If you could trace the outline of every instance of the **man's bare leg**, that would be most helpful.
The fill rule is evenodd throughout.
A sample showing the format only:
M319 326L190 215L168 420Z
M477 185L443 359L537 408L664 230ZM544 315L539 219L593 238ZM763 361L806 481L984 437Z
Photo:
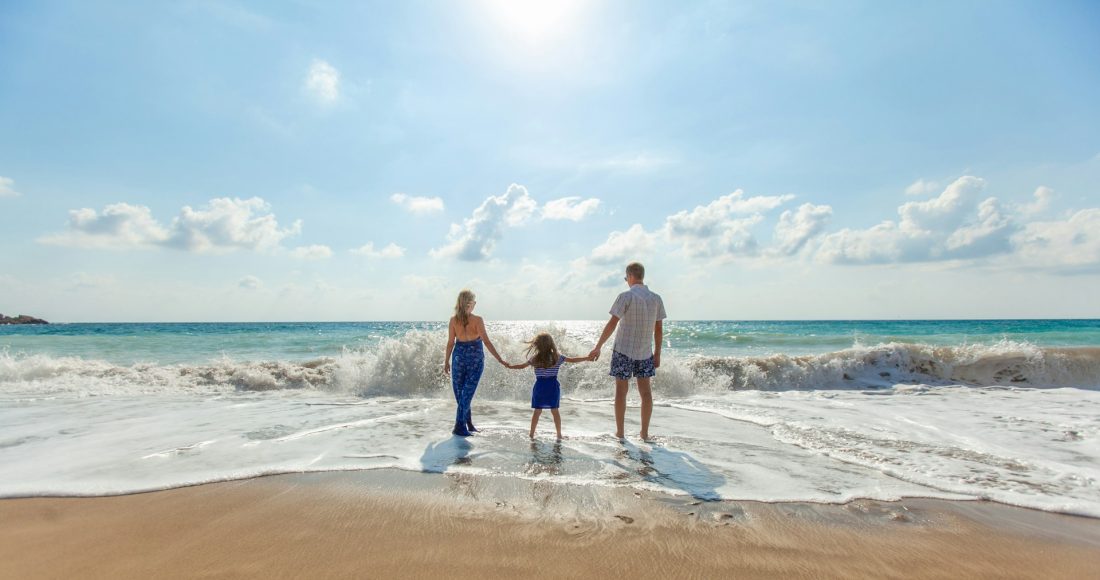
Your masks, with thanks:
M629 384L629 380L616 378L615 382L616 386L615 401L614 405L616 425L616 437L620 439L625 438L624 432L624 428L626 405L626 400Z
M651 378L647 377L639 377L637 380L637 386L641 401L641 430L640 435L643 440L649 440L649 435L648 430L652 413L653 403L651 391Z

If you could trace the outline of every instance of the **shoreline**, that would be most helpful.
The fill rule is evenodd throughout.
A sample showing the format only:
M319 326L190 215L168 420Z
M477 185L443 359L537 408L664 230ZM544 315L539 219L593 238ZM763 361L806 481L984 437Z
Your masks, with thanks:
M605 577L612 574L645 577L689 576L927 578L970 577L1083 577L1100 567L1100 520L977 501L910 499L892 502L858 500L847 504L773 503L746 501L703 501L629 489L558 484L549 479L524 480L458 473L426 474L393 470L278 475L111 497L0 499L0 577L114 577L269 576L273 577L426 576L461 573L534 576Z

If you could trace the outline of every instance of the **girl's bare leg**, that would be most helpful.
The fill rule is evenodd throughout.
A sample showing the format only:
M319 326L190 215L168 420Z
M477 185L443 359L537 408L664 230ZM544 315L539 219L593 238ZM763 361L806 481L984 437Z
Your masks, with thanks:
M534 409L532 415L529 438L534 439L536 429L542 410L540 409Z
M552 408L551 411L555 427L558 441L562 439L561 424L561 419L558 408Z

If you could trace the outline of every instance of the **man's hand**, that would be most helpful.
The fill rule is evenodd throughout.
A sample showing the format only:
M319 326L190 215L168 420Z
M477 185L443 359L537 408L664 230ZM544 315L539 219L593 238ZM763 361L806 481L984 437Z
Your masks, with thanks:
M588 358L591 361L597 361L600 355L600 348L596 347L598 348L595 348L589 353Z
M655 352L653 358L654 367L655 369L660 367L660 356L661 358L660 352Z

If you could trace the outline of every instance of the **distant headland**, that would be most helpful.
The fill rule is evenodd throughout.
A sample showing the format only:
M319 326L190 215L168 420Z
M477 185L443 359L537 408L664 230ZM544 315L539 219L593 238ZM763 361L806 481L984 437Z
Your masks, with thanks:
M0 325L17 324L50 324L45 320L25 315L19 315L15 317L10 317L0 314Z

